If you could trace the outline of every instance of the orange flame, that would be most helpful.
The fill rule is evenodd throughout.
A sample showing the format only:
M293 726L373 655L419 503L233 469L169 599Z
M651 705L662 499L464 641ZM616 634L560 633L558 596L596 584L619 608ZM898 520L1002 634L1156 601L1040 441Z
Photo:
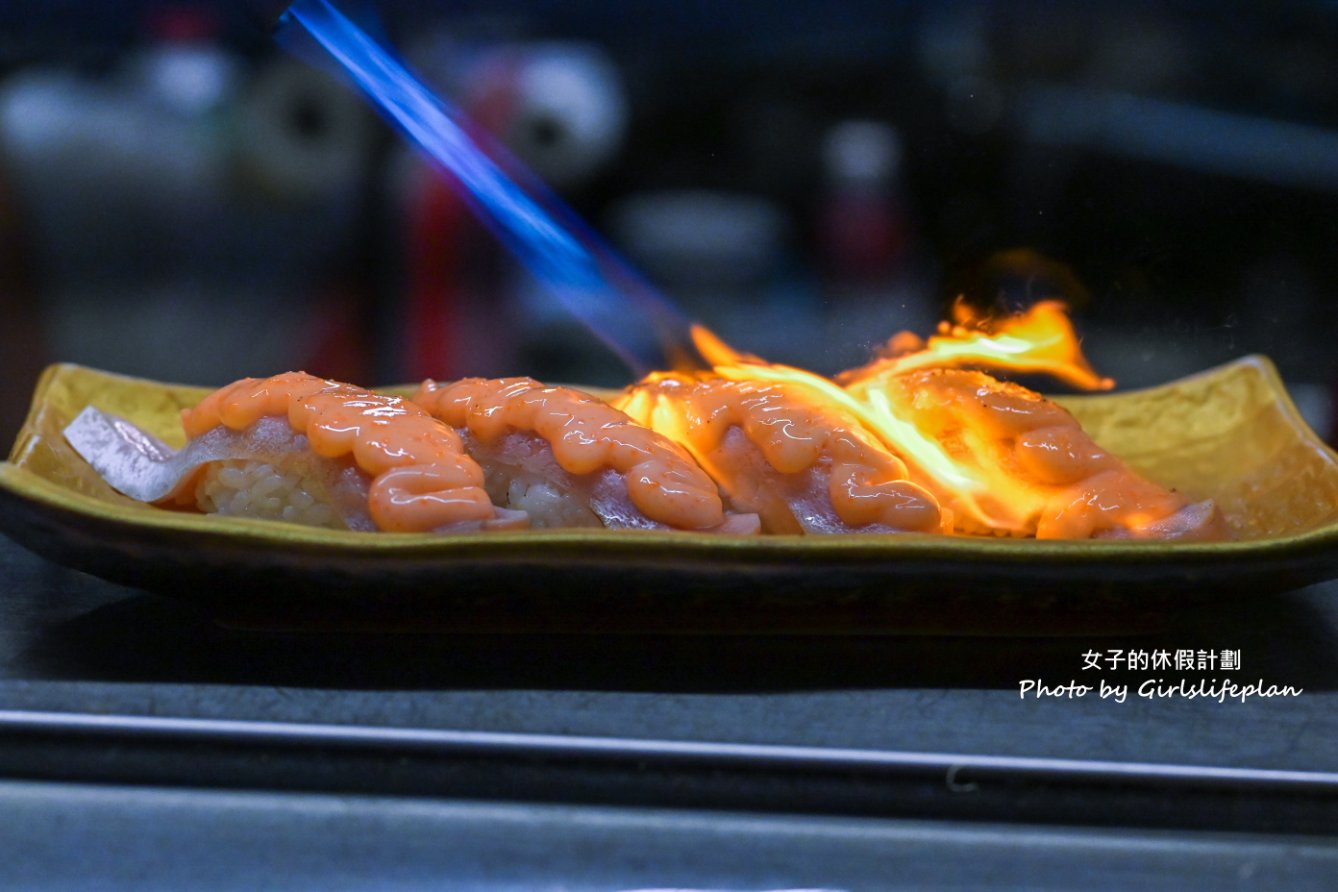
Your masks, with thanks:
M1062 302L1050 300L1039 302L1020 314L1000 319L979 315L960 297L952 308L952 321L940 322L939 331L925 342L908 332L896 334L884 348L883 357L861 368L842 373L837 379L846 385L873 378L900 375L919 369L968 366L1001 370L1014 373L1048 375L1083 390L1109 390L1115 385L1112 379L1098 375L1083 355L1079 342Z
M695 376L778 383L805 388L813 398L848 415L905 462L914 480L932 491L955 520L957 531L1003 535L1033 535L1052 489L1021 476L996 439L969 412L955 411L939 395L928 393L916 373L967 366L1025 374L1044 374L1085 389L1109 389L1114 381L1096 374L1084 355L1062 302L1042 301L1021 314L1002 319L983 318L959 300L953 309L951 322L942 322L937 333L925 341L906 331L891 338L884 350L884 356L863 367L828 378L803 369L777 364L737 351L703 326L693 326L692 337L699 352L714 368L709 372L691 373ZM637 409L643 417L663 417L662 432L682 442L690 433L666 414L645 406ZM981 376L991 387L1008 388L1043 402L1029 391Z

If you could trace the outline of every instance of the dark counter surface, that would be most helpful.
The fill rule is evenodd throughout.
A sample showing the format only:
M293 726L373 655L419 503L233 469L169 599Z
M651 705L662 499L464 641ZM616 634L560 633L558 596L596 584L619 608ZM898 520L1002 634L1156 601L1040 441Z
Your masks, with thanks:
M1291 841L1210 833L1187 839L1162 832L1129 833L1118 838L1091 830L780 815L712 815L694 811L389 799L381 797L141 789L101 786L0 783L0 859L0 886L19 889L116 888L143 890L266 889L460 889L517 892L746 890L967 889L1073 889L1079 876L1087 889L1328 889L1338 866L1338 847L1313 840ZM98 882L88 883L89 861L70 858L71 843L92 856Z
M175 888L186 877L198 888L370 888L391 880L405 888L533 889L726 888L1071 888L1076 876L1090 889L1330 888L1338 852L1338 584L1214 604L1167 616L1161 631L1066 638L978 637L750 638L297 634L224 629L187 602L120 587L48 562L0 540L0 888ZM1157 676L1173 682L1215 678L1301 688L1301 694L1239 701L1166 697L1019 699L1019 681L1137 684ZM1241 669L1212 672L1084 670L1085 652L1105 658L1114 650L1239 652Z
M1168 617L1163 632L1068 638L911 637L757 638L321 635L244 632L222 628L188 604L110 584L52 564L0 538L0 709L326 723L1129 761L1335 772L1338 768L1338 582L1280 595L1242 598ZM1112 650L1238 650L1240 670L1205 672L1084 670L1084 653L1097 650L1104 661ZM1136 685L1149 678L1191 682L1213 679L1301 688L1301 695L1231 700L1137 697ZM1047 685L1121 683L1132 686L1124 703L1098 697L1019 699L1019 681L1039 678Z

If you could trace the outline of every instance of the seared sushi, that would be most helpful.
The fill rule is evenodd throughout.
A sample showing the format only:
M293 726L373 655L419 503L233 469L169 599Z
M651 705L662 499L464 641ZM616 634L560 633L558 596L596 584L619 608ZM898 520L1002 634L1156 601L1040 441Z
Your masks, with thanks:
M865 430L857 420L800 383L729 379L708 375L657 374L631 387L613 402L635 420L683 445L724 491L733 510L759 514L764 531L772 533L944 532L945 519L933 494L909 479L906 465Z
M1145 479L1092 440L1068 411L1037 393L978 371L941 368L872 376L847 383L846 391L863 403L875 422L892 419L909 424L938 447L945 464L971 476L973 485L946 482L933 468L920 467L913 470L956 516L956 532L1069 539L1134 538L1217 540L1231 538L1231 531L1212 501L1197 501ZM884 424L872 423L871 430L885 430Z
M209 513L285 521L322 527L403 532L443 532L526 526L524 514L495 507L483 489L483 470L464 452L458 435L411 402L300 372L291 372L264 379L246 378L218 390L182 415L188 444L177 452L123 420L89 407L65 430L66 439L114 488L137 500Z
M593 527L691 530L746 534L758 532L760 522L750 511L727 513L717 484L679 446L601 400L573 388L549 386L525 377L493 379L471 378L442 383L425 380L411 400L458 432L466 453L483 467L485 488L495 504L525 512L535 527Z

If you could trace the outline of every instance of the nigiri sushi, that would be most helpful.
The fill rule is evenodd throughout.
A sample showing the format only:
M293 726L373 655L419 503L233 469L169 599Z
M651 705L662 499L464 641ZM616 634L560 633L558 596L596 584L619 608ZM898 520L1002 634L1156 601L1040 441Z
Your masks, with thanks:
M758 513L766 533L804 533L944 531L944 517L933 494L908 479L907 466L837 406L822 401L800 384L728 379L706 375L657 374L629 388L613 402L635 420L682 444L721 487L735 510Z
M947 458L979 476L980 487L936 487L932 473L923 478L958 519L957 532L1075 539L1098 538L1147 538L1193 540L1229 539L1232 533L1212 501L1191 502L1185 495L1149 482L1094 442L1065 409L1035 392L978 371L937 368L858 379L846 385L846 390L870 409L912 424L917 431L937 444Z
M118 490L138 500L220 514L287 521L325 527L403 532L444 532L526 526L524 514L494 507L483 487L483 470L466 454L456 433L411 402L298 372L291 372L264 379L245 378L217 391L183 414L182 423L190 442L178 452L124 421L89 407L65 429L66 440Z
M411 400L457 431L467 453L484 468L484 486L495 503L526 512L535 527L605 526L615 528L674 529L748 534L758 532L759 519L750 512L727 513L716 483L680 447L593 396L571 388L548 386L527 377L492 379L470 378L444 383L425 380Z

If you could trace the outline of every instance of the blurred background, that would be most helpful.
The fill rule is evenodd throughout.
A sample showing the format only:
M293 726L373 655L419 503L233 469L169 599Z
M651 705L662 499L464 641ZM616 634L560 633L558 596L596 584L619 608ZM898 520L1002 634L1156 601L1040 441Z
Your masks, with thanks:
M957 294L981 305L1019 306L1048 296L1069 300L1093 363L1127 388L1153 384L1255 351L1273 356L1313 425L1332 436L1338 373L1338 2L1193 3L1185 2L739 2L724 4L589 0L388 1L340 4L391 42L434 89L451 98L545 180L657 286L739 348L829 373L857 362L899 328L928 332ZM46 2L0 6L0 436L10 442L42 364L66 360L153 378L207 384L294 368L369 383L476 374L528 374L552 380L617 386L628 378L620 363L517 267L445 182L349 89L282 50L269 29L277 11L225 2Z

